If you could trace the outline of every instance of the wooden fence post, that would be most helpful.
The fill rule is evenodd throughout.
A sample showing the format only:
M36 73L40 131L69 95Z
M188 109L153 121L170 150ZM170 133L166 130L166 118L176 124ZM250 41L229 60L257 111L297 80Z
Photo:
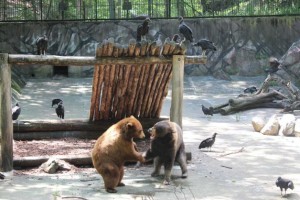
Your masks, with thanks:
M182 115L183 95L183 89L184 69L184 55L173 55L173 59L172 76L172 97L171 104L170 117L170 121L176 122L181 128L182 126Z
M0 53L0 95L1 93L0 100L0 143L1 147L0 151L0 171L7 172L13 170L13 127L12 120L11 97L11 69L8 63L8 54Z

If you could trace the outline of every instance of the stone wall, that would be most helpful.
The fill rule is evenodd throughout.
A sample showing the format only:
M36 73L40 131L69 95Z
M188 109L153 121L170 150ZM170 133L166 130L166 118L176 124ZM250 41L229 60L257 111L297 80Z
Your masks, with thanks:
M220 78L229 79L229 75L254 76L263 74L265 69L268 65L268 57L274 56L280 59L290 47L295 42L299 39L300 31L300 16L298 17L278 17L256 18L235 18L185 19L186 23L192 28L196 41L202 38L206 38L213 41L218 49L215 53L208 53L208 62L204 65L194 65L186 66L185 71L185 75L213 75ZM115 41L121 44L127 44L130 39L135 38L137 25L141 23L141 20L121 20L117 21L77 22L37 22L15 23L4 23L0 24L0 51L4 53L21 54L35 54L36 50L35 41L37 37L46 34L49 39L49 45L47 54L55 55L94 56L97 44L108 38L113 37ZM163 40L178 32L178 19L154 19L150 26L150 30L149 39L154 40L160 32ZM24 67L20 67L20 71L26 76L47 77L53 76L53 67L45 66L28 66ZM93 68L90 66L85 67L69 66L69 76L91 76ZM187 54L191 55L200 54L202 51L188 44L188 49Z

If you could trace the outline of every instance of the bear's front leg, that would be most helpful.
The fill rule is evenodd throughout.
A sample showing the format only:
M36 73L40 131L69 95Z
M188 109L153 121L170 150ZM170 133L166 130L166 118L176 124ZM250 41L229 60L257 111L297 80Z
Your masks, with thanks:
M163 163L161 158L159 157L155 157L154 160L154 170L151 174L152 177L156 177L159 176L161 167Z
M164 180L165 178L164 182L164 185L170 185L171 177L172 168L174 164L174 161L172 159L168 159L164 161L164 165L165 175Z

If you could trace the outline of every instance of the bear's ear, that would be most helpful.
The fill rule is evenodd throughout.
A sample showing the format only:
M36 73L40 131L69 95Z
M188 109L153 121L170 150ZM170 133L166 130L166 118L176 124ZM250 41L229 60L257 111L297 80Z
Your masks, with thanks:
M133 123L129 122L126 124L127 129L132 127L133 125Z

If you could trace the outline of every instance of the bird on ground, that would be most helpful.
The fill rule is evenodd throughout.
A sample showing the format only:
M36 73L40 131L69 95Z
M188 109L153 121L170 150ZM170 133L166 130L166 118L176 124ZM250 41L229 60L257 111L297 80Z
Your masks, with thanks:
M249 87L245 89L244 88L244 93L249 93L253 94L253 93L257 92L257 88L254 86L250 86L252 87Z
M270 67L264 70L265 72L270 74L275 73L279 70L279 68L280 62L276 59L278 58L272 57L270 57L269 60L269 65Z
M290 180L279 177L278 178L276 181L276 186L279 187L280 187L281 193L281 197L282 195L282 189L285 189L285 194L286 196L286 191L289 187L292 191L294 189L294 185L292 181Z
M209 50L216 51L217 49L213 42L207 39L202 39L200 40L196 43L192 45L194 46L201 47L202 51L202 56L205 56L206 55L206 51Z
M174 34L171 41L174 41L176 43L180 43L181 38L179 34Z
M37 51L37 55L46 55L46 51L48 46L48 39L46 35L40 37L38 37L36 41Z
M59 104L58 102L58 107L56 109L56 113L59 118L64 119L64 106L61 104L63 104L61 101Z
M202 141L199 146L199 149L204 148L209 148L211 150L212 145L214 144L217 133L214 133L213 136Z
M0 175L0 179L4 179L5 177L1 172Z
M211 107L208 108L203 105L202 106L202 110L205 115L209 115L213 116L213 111L214 113L213 107L209 106Z
M149 17L147 17L142 24L140 24L137 28L137 42L140 42L141 40L142 39L148 34L149 30L149 24L151 21Z
M54 105L58 105L61 101L63 104L63 100L59 99L53 99L52 102L52 108Z
M185 38L181 41L180 45L187 40L191 42L191 44L194 40L193 35L193 33L191 29L184 21L182 16L181 15L178 19L179 21L179 25L178 27L179 33L183 35L184 37Z
M21 112L21 108L17 102L16 104L12 109L12 120L17 120Z

